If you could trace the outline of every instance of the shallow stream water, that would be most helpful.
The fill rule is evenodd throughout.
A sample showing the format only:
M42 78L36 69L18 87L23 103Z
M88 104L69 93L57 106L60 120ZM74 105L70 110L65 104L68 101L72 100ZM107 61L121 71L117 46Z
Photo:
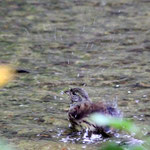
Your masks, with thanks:
M69 100L67 96L63 95L63 91L71 87L84 87L93 101L118 101L118 107L123 113L125 117L133 120L138 125L142 125L144 135L149 135L150 113L150 18L150 0L128 0L124 1L116 0L57 0L6 0L0 2L0 63L8 63L18 68L30 70L30 74L26 74L18 75L16 79L0 90L0 136L5 138L16 147L21 150L74 150L78 149L97 150L105 140L89 141L85 140L79 135L69 136L69 123L67 119L67 111L69 107ZM121 142L121 138L116 139Z

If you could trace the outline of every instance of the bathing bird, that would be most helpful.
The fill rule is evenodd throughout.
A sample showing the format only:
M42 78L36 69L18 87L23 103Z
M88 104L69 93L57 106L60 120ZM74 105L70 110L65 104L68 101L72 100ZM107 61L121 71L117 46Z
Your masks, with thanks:
M109 137L113 135L114 135L115 131L114 129L108 126L100 126L93 122L89 119L89 115L96 113L100 113L105 115L117 117L120 117L120 111L116 108L111 105L113 104L106 104L101 101L97 102L92 102L89 97L87 92L82 88L72 88L64 92L70 97L71 103L68 113L68 117L72 128L78 131L87 131L91 133L101 134L104 137Z

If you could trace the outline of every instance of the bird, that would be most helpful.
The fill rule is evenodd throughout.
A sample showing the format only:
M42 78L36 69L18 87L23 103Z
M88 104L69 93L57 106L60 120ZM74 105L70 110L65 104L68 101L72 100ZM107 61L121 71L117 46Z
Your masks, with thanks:
M88 93L82 88L72 88L64 92L65 93L70 97L71 102L70 107L68 113L68 117L71 124L71 128L76 130L77 131L88 131L91 135L91 133L100 134L103 136L101 137L110 137L114 135L115 131L114 129L108 126L100 126L96 124L89 119L89 115L93 114L94 113L99 113L116 117L120 117L120 111L116 108L109 104L106 104L101 101L97 102L92 102L88 95Z

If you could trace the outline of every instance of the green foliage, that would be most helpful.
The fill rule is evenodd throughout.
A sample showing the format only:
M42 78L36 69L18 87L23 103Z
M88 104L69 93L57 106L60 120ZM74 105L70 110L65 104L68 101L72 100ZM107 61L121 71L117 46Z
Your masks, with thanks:
M0 139L0 150L15 150L10 146L4 141Z
M103 126L107 125L113 127L113 128L127 131L131 133L132 132L137 132L138 130L138 129L131 121L118 118L105 115L99 114L100 113L96 113L92 115L91 115L90 119L98 125Z
M142 135L138 127L136 127L134 123L128 120L123 119L109 116L108 115L104 115L99 113L94 113L96 114L92 114L89 118L98 125L101 126L108 126L112 127L116 129L127 131L131 133L135 132L138 137L138 135L140 136ZM144 147L140 145L136 146L138 145L119 146L118 144L117 144L113 142L108 143L107 141L102 148L99 150L149 150Z
M104 147L103 145L102 148L99 150L146 150L144 147L140 146L128 146L128 147L116 145L118 144L111 142L109 143L105 143Z
M107 143L107 145L101 146L103 147L99 150L125 150L123 148L114 143Z
M128 150L146 150L144 147L140 146L132 146L127 149Z

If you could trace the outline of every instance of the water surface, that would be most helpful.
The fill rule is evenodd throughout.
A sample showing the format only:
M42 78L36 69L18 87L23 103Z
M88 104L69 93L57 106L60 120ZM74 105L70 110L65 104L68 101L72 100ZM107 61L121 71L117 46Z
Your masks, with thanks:
M147 0L128 0L124 1L114 0L91 0L84 1L70 0L26 0L22 1L16 0L6 0L0 2L0 63L8 63L21 68L29 70L31 73L27 75L19 75L14 81L10 83L4 88L0 90L0 135L15 145L18 149L25 150L55 150L98 149L103 141L101 140L90 142L85 141L80 135L68 137L69 129L69 123L67 119L67 111L69 107L69 99L61 92L71 87L84 87L88 92L93 101L109 101L118 100L118 107L123 112L125 117L134 120L136 124L143 125L143 133L149 134L150 112L150 54L150 2Z

